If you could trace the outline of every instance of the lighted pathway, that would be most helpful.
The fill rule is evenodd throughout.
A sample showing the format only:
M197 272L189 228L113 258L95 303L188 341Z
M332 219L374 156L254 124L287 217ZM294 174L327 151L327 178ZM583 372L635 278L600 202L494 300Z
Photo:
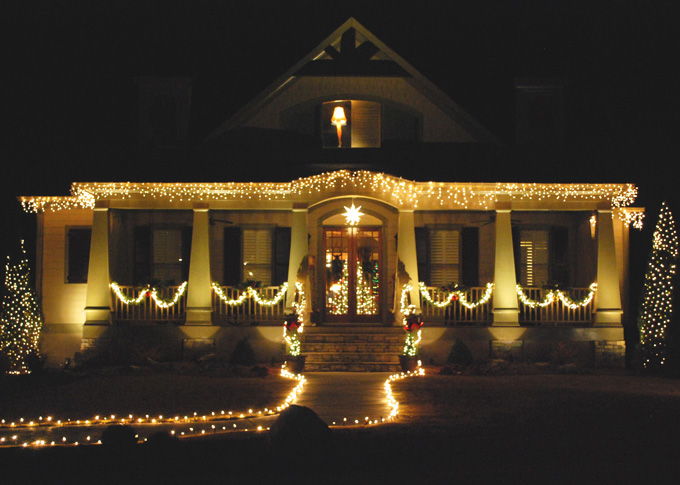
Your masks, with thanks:
M329 425L347 425L364 424L368 421L373 422L381 422L389 416L391 408L386 397L384 383L391 373L321 372L304 374L306 381L303 391L293 403L311 408ZM57 444L92 444L97 442L107 425L98 425L67 427L0 428L0 446L28 444L29 446L37 440L43 440L45 445L49 446L53 440ZM199 436L235 431L264 431L277 419L277 415L241 419L232 421L213 421L194 423L141 424L130 423L138 432L140 441L161 430L172 431L178 436L190 435Z
M354 372L313 372L304 374L307 379L304 391L295 403L313 409L330 426L334 421L338 424L345 424L342 420L346 417L348 421L356 419L362 422L366 416L371 420L387 417L390 411L387 403L383 384L391 373L381 372L362 373Z

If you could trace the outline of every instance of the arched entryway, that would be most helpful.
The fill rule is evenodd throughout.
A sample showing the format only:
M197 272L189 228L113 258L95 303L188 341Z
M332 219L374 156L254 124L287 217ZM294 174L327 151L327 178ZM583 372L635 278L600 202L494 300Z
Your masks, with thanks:
M394 245L387 242L394 238L396 212L393 208L375 200L355 197L328 200L311 210L313 229L316 233L315 242L317 258L315 283L316 291L315 301L321 323L387 323L391 321L390 311L393 292L394 256ZM349 226L343 213L353 204L361 209L362 215L358 223Z

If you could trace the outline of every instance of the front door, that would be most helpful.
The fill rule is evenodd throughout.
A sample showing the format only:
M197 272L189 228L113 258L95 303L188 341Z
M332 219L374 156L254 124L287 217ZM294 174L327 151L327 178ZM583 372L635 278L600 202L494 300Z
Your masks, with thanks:
M380 322L382 266L381 257L381 231L379 227L365 227L324 227L325 294L325 315L327 321L360 322Z

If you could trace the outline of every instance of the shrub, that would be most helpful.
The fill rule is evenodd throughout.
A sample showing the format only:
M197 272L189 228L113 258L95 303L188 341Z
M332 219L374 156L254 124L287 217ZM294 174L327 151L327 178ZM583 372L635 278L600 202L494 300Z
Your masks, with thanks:
M472 364L474 360L472 355L469 349L465 343L460 339L456 339L447 360L447 362L451 364L464 365L466 366Z
M238 342L231 356L230 363L237 365L245 365L249 366L255 364L255 355L253 350L247 338L244 338Z

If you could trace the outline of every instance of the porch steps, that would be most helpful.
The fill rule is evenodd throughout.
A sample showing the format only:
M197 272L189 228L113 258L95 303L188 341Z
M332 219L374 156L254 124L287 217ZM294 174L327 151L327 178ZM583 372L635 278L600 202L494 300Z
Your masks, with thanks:
M303 353L306 357L305 370L309 371L392 372L400 370L399 357L403 347L403 330L398 327L381 327L346 324L344 325L306 327L303 336Z

